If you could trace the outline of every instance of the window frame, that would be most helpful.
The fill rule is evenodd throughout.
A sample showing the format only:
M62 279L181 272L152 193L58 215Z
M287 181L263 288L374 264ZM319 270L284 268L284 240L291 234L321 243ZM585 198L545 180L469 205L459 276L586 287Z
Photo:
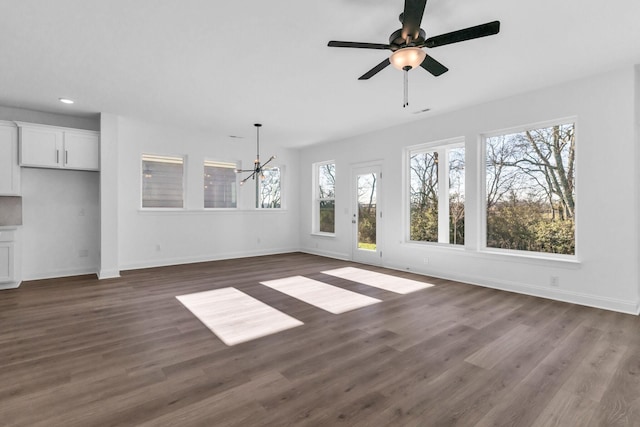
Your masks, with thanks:
M335 160L327 160L313 163L312 194L312 234L321 236L332 237L336 236L335 227L336 229L335 212L337 211L335 203L336 203L336 194L335 181L334 184L334 194L333 198L319 198L320 168L327 165L334 164L334 172L337 168ZM328 232L320 231L320 204L324 201L334 201L334 232Z
M139 155L139 167L140 165L139 176L140 184L139 209L146 211L185 211L187 208L187 155L181 154L155 154L144 152ZM181 185L182 193L182 207L144 207L144 184L145 175L144 161L153 161L153 158L159 159L181 161L182 169Z
M262 196L262 190L263 182L258 175L255 178L259 180L258 187L258 194L255 196L258 197L256 210L261 210L276 211L285 209L285 195L284 190L285 186L284 181L285 172L285 168L283 165L275 164L266 168L267 172L271 169L275 168L278 169L280 175L279 179L280 179L279 183L280 203L280 207L263 207L261 198Z
M467 170L467 153L466 140L464 136L459 136L405 147L404 152L405 173L403 197L404 219L404 242L408 244L429 245L457 249L463 249L468 246L467 233L467 221L465 221L465 242L462 244L455 244L450 242L449 237L449 218L450 214L449 205L449 157L447 153L450 149L461 148L465 149L464 186L464 192L466 195L468 188L466 184ZM411 240L411 155L423 152L434 151L438 152L438 157L441 158L441 153L445 153L446 163L446 167L438 167L438 241L429 241ZM468 211L467 206L467 199L466 196L464 201L465 209L465 216ZM443 204L447 208L443 210L439 209ZM442 181L447 185L439 185ZM446 227L441 225L446 223ZM445 236L447 241L443 241Z
M203 188L202 186L203 194L202 201L203 205L203 209L207 211L211 211L238 210L240 203L240 197L239 184L240 178L236 172L240 167L239 161L231 161L221 160L210 158L205 158L202 163L203 169ZM206 194L204 182L205 169L207 166L216 167L212 164L206 164L208 163L215 163L223 165L233 166L233 169L235 177L235 192L236 200L235 207L206 207Z
M570 116L506 128L481 133L478 137L478 177L479 194L478 205L478 232L477 241L479 253L510 256L551 261L564 261L574 263L579 263L579 232L579 201L578 192L580 179L578 178L579 164L579 149L577 149L579 138L578 116ZM486 151L488 138L524 132L537 129L569 124L574 124L574 135L576 143L574 165L574 254L565 254L487 247L487 223L488 219L487 204L487 164Z

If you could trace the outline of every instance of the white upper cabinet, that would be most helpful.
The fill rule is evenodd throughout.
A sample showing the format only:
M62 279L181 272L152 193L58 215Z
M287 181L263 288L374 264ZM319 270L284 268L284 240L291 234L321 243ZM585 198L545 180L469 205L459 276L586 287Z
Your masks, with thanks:
M20 123L20 162L20 166L51 168L58 168L84 170L99 170L99 132L24 123Z
M63 146L64 133L60 130L45 128L40 128L20 127L20 166L31 166L56 168L61 166L60 157Z
M94 132L66 131L64 135L64 167L73 169L99 170L99 135Z
M11 196L20 195L20 170L18 162L18 132L17 128L13 123L0 121L0 195L9 195Z

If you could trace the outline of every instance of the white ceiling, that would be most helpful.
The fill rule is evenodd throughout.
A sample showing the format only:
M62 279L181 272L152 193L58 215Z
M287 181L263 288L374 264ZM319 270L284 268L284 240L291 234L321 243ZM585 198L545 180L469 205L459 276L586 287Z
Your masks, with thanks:
M387 43L390 33L401 27L397 17L403 8L403 0L273 0L269 1L163 0L0 0L0 105L76 115L106 112L203 131L223 140L231 135L254 137L254 122L263 122L263 137L286 146L299 146L343 138L477 104L615 68L640 63L640 0L595 1L591 0L428 0L422 26L428 37L494 20L502 21L499 35L428 50L429 54L448 67L450 71L437 78L419 68L409 73L409 108L402 109L402 72L389 67L366 82L356 79L386 57L388 51L332 48L325 46L329 40ZM71 107L58 103L59 96L77 100ZM431 112L413 114L428 107Z

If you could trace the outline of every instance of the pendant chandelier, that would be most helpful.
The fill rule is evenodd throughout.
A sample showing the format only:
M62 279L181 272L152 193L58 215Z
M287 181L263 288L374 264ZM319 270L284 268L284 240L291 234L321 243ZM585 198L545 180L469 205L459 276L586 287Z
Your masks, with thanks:
M252 178L255 182L255 191L256 199L255 197L256 208L260 207L259 206L259 201L260 181L265 179L264 171L266 165L276 158L276 156L272 156L263 164L261 164L260 159L259 133L261 125L263 124L257 123L253 125L257 128L256 129L257 134L256 139L257 150L256 157L254 164L253 169L236 169L236 173L241 173L250 172L250 174L240 182L241 187L245 182Z

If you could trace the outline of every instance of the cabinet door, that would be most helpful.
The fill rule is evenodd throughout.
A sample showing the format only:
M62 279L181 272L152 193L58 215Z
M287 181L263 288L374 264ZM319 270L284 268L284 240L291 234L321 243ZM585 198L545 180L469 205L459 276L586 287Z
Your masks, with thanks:
M62 164L63 131L55 129L38 128L20 127L20 166L26 166L59 168Z
M64 140L64 153L63 164L65 168L71 169L94 170L99 170L99 136L94 133L73 132L65 131Z
M0 195L20 195L20 170L18 164L18 147L17 128L14 126L4 125L0 124Z
M6 242L0 241L0 283L12 282L14 278L13 258L14 256L13 252L14 250L12 242Z

